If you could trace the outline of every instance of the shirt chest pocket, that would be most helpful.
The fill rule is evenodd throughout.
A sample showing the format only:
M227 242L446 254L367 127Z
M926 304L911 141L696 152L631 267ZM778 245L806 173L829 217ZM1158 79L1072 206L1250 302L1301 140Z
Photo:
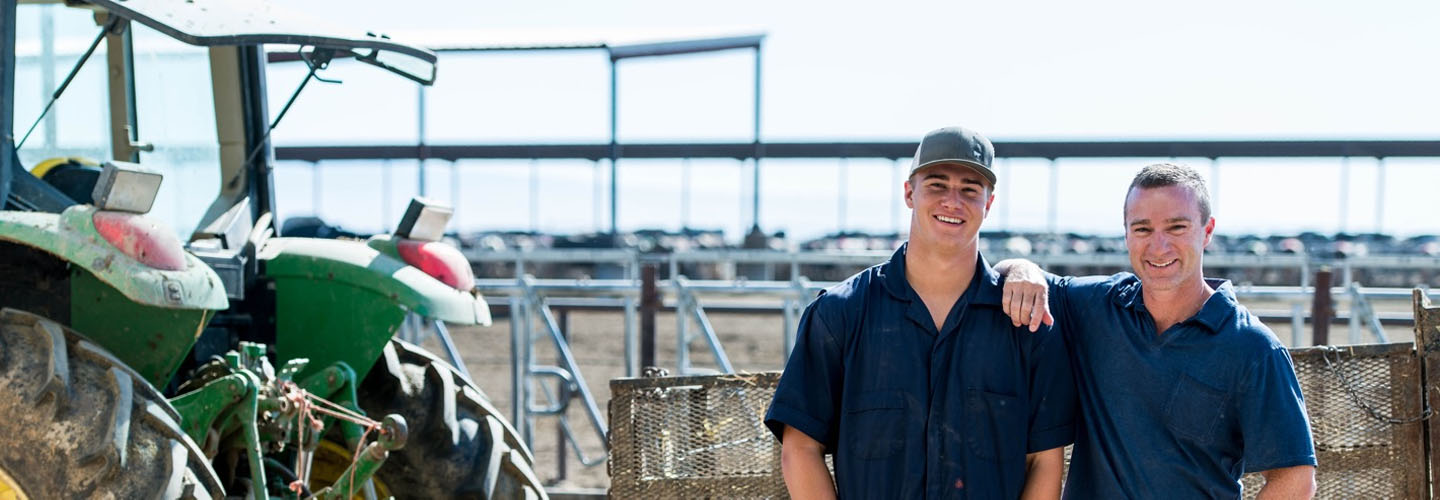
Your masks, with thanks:
M977 390L970 390L967 395L967 405L968 421L974 424L964 438L973 453L982 459L1004 461L1022 459L1025 455L1027 446L1026 441L1027 413L1020 397Z
M846 409L850 437L854 446L853 450L858 457L865 459L878 459L889 458L904 448L905 440L905 399L902 391L864 391L847 402Z
M1198 444L1206 444L1212 442L1221 424L1227 416L1227 405L1229 398L1226 393L1188 375L1182 373L1171 393L1165 410L1167 426L1177 436L1191 440Z

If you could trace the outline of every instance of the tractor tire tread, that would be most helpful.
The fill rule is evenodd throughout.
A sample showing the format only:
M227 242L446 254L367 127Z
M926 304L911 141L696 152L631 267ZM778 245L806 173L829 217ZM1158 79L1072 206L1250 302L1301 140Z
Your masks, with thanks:
M0 444L0 466L30 498L223 498L224 491L208 460L178 426L179 416L163 397L132 369L79 334L47 318L14 309L0 309L0 384L9 390L0 391L0 432L8 438Z
M453 366L421 348L399 340L392 340L362 383L360 392L361 406L373 419L392 412L408 418L411 438L404 448L394 451L377 474L392 492L402 492L417 498L547 498L533 470L533 454L523 445L514 429L481 391Z

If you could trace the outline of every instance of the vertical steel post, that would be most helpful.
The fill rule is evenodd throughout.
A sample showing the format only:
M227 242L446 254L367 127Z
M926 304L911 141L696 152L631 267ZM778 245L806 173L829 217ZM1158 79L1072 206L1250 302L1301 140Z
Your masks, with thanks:
M755 64L754 77L753 148L753 163L754 167L752 185L752 232L759 232L760 208L760 163L764 153L764 147L761 141L761 116L762 68L761 47L757 44L754 48L754 56Z
M1298 302L1291 305L1291 326L1292 330L1290 342L1290 347L1298 347L1301 345L1302 333L1304 330L1304 313L1303 304Z
M1219 159L1215 157L1210 158L1211 175L1210 182L1211 211L1212 215L1216 213L1220 194L1220 177L1221 173L1220 168Z
M618 171L617 164L619 155L618 134L618 59L611 52L610 57L610 124L609 130L610 186L609 193L610 233L613 241L618 244Z
M1386 159L1383 157L1377 157L1376 174L1377 178L1376 182L1375 215L1374 232L1378 234L1384 234L1384 217L1386 185Z
M381 215L380 231L384 232L386 228L391 228L391 207L392 187L391 175L393 166L391 160L381 160L381 177L380 181L382 193L380 201Z
M1315 280L1312 310L1311 314L1313 333L1311 345L1318 346L1329 345L1329 339L1328 335L1330 322L1333 315L1331 289L1332 271L1327 267L1323 267L1315 273Z
M789 355L793 349L793 341L790 332L796 328L795 311L796 308L794 299L786 298L782 302L782 314L783 318L782 335L782 342L786 359L788 360Z
M1014 182L1010 179L1015 179L1012 175L1013 167L1012 160L1008 159L1002 159L1003 177L1000 178L1007 179L1005 186L1005 194L1001 197L1002 211L1001 228L1007 232L1011 229L1010 221L1013 204L1011 201Z
M634 377L639 376L638 300L638 296L634 296L626 293L623 301L624 315L624 327L625 371L627 377ZM639 252L631 251L629 260L626 266L624 275L630 287L638 287L642 271Z
M898 158L892 160L892 183L890 187L892 191L891 204L891 212L892 232L898 235L901 233L901 206L903 202L902 198L904 190L901 175L901 162ZM797 275L792 273L791 278L794 279Z
M637 301L635 297L627 296L624 300L624 335L625 377L637 377L639 373L639 344L637 324Z
M525 361L523 357L523 345L527 340L527 336L523 334L525 310L522 297L513 296L509 298L511 341L512 385L511 397L512 413L511 420L517 431L523 436L525 422L527 417L524 401L524 387L527 382L526 377Z
M556 462L557 470L556 481L562 481L567 477L566 462L566 445L567 433L565 415L562 411L556 423ZM569 339L568 330L568 324L569 310L561 308L558 312L557 320L561 339L568 343ZM568 400L563 402L555 401L564 407L568 405ZM561 391L562 394L569 394L569 391Z
M311 162L312 186L312 212L315 217L321 217L322 197L322 184L319 162Z
M593 183L592 202L592 224L595 232L599 233L603 230L604 224L602 219L604 211L604 192L605 188L602 178L604 170L600 162L597 160L592 163L592 179Z
M844 233L847 225L847 207L849 171L849 167L848 158L841 157L838 169L837 216L837 233Z
M452 210L452 214L451 227L455 229L458 233L462 226L462 221L459 215L462 211L459 205L460 197L460 182L458 164L459 160L453 160L449 162L450 169L450 203Z
M1049 168L1050 172L1049 187L1049 193L1047 223L1047 231L1052 234L1056 233L1058 229L1058 197L1059 193L1058 160L1055 158L1050 158Z
M690 228L691 171L691 165L690 158L681 158L681 165L680 213L682 232Z
M1343 233L1347 232L1348 225L1349 199L1350 163L1350 157L1346 156L1341 159L1341 165L1339 189L1338 218L1339 216L1338 232Z
M647 264L642 269L642 289L640 305L640 358L639 363L641 368L656 366L655 353L655 319L656 313L660 306L660 299L656 285L656 278L657 270L655 264Z
M1420 363L1420 380L1422 395L1420 408L1430 408L1437 403L1434 390L1440 386L1440 308L1433 305L1424 291L1417 288L1412 291L1415 346ZM1424 422L1426 441L1424 448L1427 454L1427 460L1423 466L1430 470L1420 472L1420 477L1429 477L1428 473L1440 472L1440 418L1431 418Z
M1361 343L1360 335L1361 327L1361 302L1364 300L1360 294L1358 287L1354 282L1347 280L1345 285L1347 289L1347 301L1348 323L1349 334L1348 343L1352 345Z
M528 188L529 204L529 218L530 232L539 234L539 218L540 202L539 195L540 183L539 176L538 159L531 159L529 166L529 184Z
M673 375L682 376L688 375L690 368L689 349L690 337L688 316L691 310L691 303L689 295L679 285L682 276L672 276L670 282L676 285L675 317L676 321L676 371Z

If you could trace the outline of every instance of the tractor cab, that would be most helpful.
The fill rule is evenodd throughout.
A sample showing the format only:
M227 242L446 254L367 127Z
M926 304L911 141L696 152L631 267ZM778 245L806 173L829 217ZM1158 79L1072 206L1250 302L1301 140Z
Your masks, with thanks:
M99 0L34 3L0 0L0 353L0 386L0 432L25 446L0 446L0 498L372 498L545 497L532 471L533 456L453 355L449 362L394 337L408 317L453 324L488 324L489 307L475 291L472 270L459 252L438 242L450 210L418 199L400 229L365 241L276 237L271 135L293 103L336 59L349 58L425 86L435 81L436 54L368 32L334 28L264 1L190 0ZM293 88L267 89L268 49L306 66L306 77ZM271 110L271 91L285 103Z

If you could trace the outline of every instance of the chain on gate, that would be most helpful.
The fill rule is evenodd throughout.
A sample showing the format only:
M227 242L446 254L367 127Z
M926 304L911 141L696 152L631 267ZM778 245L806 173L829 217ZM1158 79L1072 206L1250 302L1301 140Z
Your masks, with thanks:
M1321 354L1327 368L1340 382L1354 405L1363 410L1372 418L1383 423L1394 425L1400 425L1424 421L1430 419L1433 415L1433 411L1428 400L1427 391L1423 391L1421 396L1424 407L1420 415L1406 418L1400 418L1383 414L1371 404L1362 398L1356 388L1342 368L1341 349L1336 346L1319 346L1322 350ZM1333 363L1330 356L1332 352L1335 356Z

